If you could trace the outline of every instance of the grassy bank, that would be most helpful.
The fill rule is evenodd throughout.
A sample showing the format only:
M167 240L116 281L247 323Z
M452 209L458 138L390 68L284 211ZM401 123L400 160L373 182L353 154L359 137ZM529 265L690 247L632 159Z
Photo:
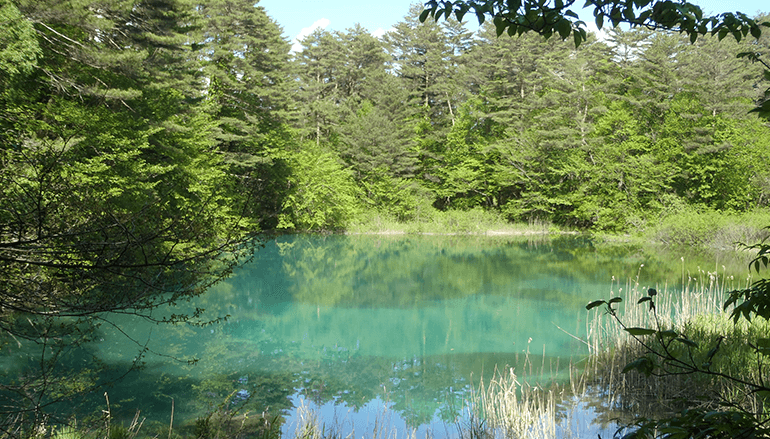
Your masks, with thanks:
M384 214L372 213L359 218L348 226L345 233L354 234L505 234L518 235L529 234L590 233L602 240L610 242L620 241L650 244L655 243L671 247L686 247L719 250L735 250L741 248L740 244L752 244L770 236L770 210L758 210L744 213L722 212L693 208L684 208L664 214L656 220L632 227L625 231L609 233L595 230L583 230L559 226L546 221L536 219L520 223L512 223L496 212L477 209L465 211L453 210L445 211L431 210L413 221L401 222Z
M636 231L635 236L649 242L657 242L672 246L685 246L725 250L736 249L740 247L737 243L752 244L768 237L770 233L767 229L770 225L770 213L767 209L741 213L727 212L689 208L666 215L658 221Z
M400 222L391 217L376 213L363 217L349 226L346 232L352 234L494 234L535 234L562 233L565 229L558 228L550 223L537 220L533 220L526 223L513 223L506 221L504 217L498 213L479 209L473 209L466 211L451 210L447 211L433 211L416 220L408 222Z

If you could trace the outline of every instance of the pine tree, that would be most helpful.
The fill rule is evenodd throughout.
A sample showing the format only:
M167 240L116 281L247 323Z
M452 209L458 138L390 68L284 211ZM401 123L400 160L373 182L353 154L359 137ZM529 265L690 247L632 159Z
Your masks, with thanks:
M289 43L282 38L280 27L258 6L249 1L237 0L212 0L195 8L201 21L201 31L197 37L199 49L197 53L203 66L202 72L205 76L205 106L216 126L214 130L217 150L222 152L232 174L238 178L238 198L248 198L244 213L259 222L261 228L270 229L276 226L286 188L285 182L288 171L284 152L292 142L289 119L291 73L289 64Z
M463 71L459 64L458 57L467 39L466 34L456 29L448 31L443 27L433 22L421 23L418 18L421 9L420 5L413 5L404 20L396 24L393 31L386 35L385 40L388 50L392 57L392 69L401 81L402 86L408 93L406 104L409 111L407 116L413 131L417 133L414 147L419 159L419 170L418 174L422 176L421 185L434 192L442 185L438 172L445 160L446 138L457 117L456 113L463 100L462 86L464 82L461 77Z
M338 136L336 124L340 117L340 108L338 104L341 100L341 95L343 87L342 76L342 67L345 63L343 50L339 35L317 28L313 33L302 40L302 50L295 55L293 62L297 73L298 81L296 88L296 99L298 103L296 119L296 123L300 131L300 141L313 140L317 146L324 142L336 143Z

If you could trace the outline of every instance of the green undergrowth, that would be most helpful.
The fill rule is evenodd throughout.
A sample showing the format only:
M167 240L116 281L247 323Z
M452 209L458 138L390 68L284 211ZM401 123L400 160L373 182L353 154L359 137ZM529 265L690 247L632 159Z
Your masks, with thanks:
M641 231L636 235L649 242L657 242L672 246L686 246L727 250L740 248L742 244L753 244L770 236L767 228L770 224L770 210L758 210L744 213L724 212L688 208L665 216L658 222Z
M714 250L742 250L744 245L753 244L770 236L770 210L765 209L741 213L716 211L691 207L684 207L671 212L666 212L657 220L651 221L644 226L614 233L592 230L576 230L592 234L598 240L606 242L627 242L643 244L660 244L670 248L690 248ZM468 210L424 210L420 216L405 222L383 213L374 212L362 215L344 230L349 234L556 234L575 232L536 218L525 223L510 223L502 214L477 208Z

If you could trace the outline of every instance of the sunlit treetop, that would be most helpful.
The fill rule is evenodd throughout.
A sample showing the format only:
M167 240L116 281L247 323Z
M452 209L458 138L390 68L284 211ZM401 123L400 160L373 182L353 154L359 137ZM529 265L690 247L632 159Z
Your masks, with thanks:
M635 27L644 27L654 30L671 30L687 34L693 43L701 35L717 35L720 40L731 34L738 41L750 35L755 38L760 38L762 26L770 27L770 22L759 23L742 12L726 13L713 16L704 16L702 8L686 1L622 0L586 0L582 7L592 9L597 29L610 24L614 27L622 23ZM424 21L430 16L437 20L454 17L461 22L469 12L476 16L480 24L491 18L496 28L498 36L506 32L511 36L533 31L548 38L557 33L563 40L573 35L576 47L587 39L586 23L581 21L575 10L581 7L575 0L431 0L426 2L419 20Z

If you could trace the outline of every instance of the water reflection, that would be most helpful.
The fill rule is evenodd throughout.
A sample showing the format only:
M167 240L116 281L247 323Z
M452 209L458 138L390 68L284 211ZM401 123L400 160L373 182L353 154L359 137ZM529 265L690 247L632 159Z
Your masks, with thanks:
M511 237L369 236L283 236L267 241L254 260L190 305L205 308L209 317L230 316L225 324L203 328L154 326L125 317L114 320L137 345L115 330L104 326L103 341L92 348L101 361L111 365L128 364L143 346L179 359L199 358L195 366L150 354L144 371L134 373L109 390L116 411L130 417L137 408L152 419L167 422L171 400L176 401L176 418L190 420L220 406L243 406L250 411L292 414L298 401L347 411L371 419L368 407L386 405L409 428L457 421L473 382L509 367L533 381L561 380L570 360L586 354L579 339L585 337L586 302L607 296L617 280L640 275L640 282L655 285L668 281L673 292L679 279L712 261L687 261L629 246L594 246L582 236L535 240ZM94 397L93 408L102 402Z

